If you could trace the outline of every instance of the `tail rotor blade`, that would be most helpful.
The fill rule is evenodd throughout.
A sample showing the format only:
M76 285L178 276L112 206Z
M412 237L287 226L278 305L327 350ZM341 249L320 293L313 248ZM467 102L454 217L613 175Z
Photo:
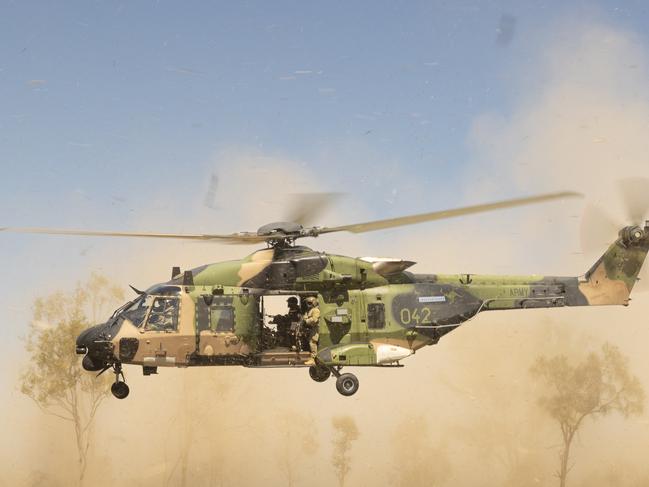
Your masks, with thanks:
M582 251L586 254L598 252L600 253L615 239L620 228L623 226L614 220L596 205L588 204L585 209L581 224L580 234Z
M649 179L638 177L624 179L618 182L619 188L622 194L628 221L627 224L643 225L647 216L649 209ZM649 290L649 263L645 263L638 276L639 280L633 288L635 293L641 293L646 294Z
M649 179L637 177L620 180L619 186L625 205L629 222L636 225L643 223L649 209Z

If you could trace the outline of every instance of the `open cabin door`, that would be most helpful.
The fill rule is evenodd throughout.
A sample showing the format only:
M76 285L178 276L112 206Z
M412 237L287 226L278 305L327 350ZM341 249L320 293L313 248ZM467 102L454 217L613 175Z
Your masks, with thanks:
M301 319L305 312L302 299L298 294L264 294L259 300L261 315L265 318L259 322L260 339L255 361L255 366L268 367L279 367L301 365L311 358L305 329L301 324ZM290 300L294 300L293 309L289 304Z

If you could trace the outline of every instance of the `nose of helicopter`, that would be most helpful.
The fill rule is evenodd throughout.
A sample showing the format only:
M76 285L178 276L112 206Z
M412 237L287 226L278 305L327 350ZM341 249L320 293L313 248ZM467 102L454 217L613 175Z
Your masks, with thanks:
M106 326L106 322L101 324L95 325L88 328L81 333L79 335L76 340L76 350L78 354L85 354L89 352L91 348L95 345L94 341L104 334L102 332Z
M87 353L89 348L90 342L88 338L95 326L92 327L85 330L77 337L76 342L76 353L82 355ZM98 326L100 325L95 325Z
M84 331L76 338L76 353L80 355L85 355L83 359L82 365L85 370L92 371L100 370L112 361L111 325L111 323L107 322L90 327Z

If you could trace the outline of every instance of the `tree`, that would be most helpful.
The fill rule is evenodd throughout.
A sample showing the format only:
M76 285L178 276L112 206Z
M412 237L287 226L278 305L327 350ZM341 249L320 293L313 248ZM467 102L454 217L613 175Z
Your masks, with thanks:
M233 427L228 424L229 417L225 412L226 402L235 384L226 376L211 374L206 376L194 377L183 373L180 379L182 389L175 394L178 398L176 414L169 423L169 434L164 443L174 447L173 455L176 459L172 462L167 461L167 450L165 450L165 475L164 486L175 485L184 487L190 483L190 473L200 482L207 483L212 486L224 485L223 458L226 443L225 434ZM209 470L207 476L197 464L197 455L192 453L192 448L201 444L210 445ZM215 430L221 440L217 443L213 441ZM212 414L215 409L220 414Z
M79 480L82 485L85 474L94 418L98 409L109 391L111 379L105 376L100 379L82 369L81 361L75 352L76 337L91 324L87 317L87 309L97 315L106 305L124 300L123 291L112 285L101 275L93 273L84 285L79 284L70 293L56 292L46 297L37 298L34 303L34 312L25 347L30 356L30 364L21 376L21 392L31 398L43 412L72 423L75 432L76 446L78 454Z
M403 418L394 430L391 443L393 451L393 478L392 485L407 487L430 487L443 484L449 477L451 469L447 456L443 448L436 447L430 436L428 420L422 415L412 414Z
M120 287L110 282L108 278L96 272L92 272L88 281L85 286L85 292L87 296L87 308L90 313L89 316L93 324L100 320L103 312L104 314L107 308L119 305L124 299L124 293Z
M333 441L332 464L336 472L340 487L344 487L345 480L351 469L351 458L349 454L353 442L359 438L359 432L355 420L350 416L337 416L332 419L332 424L335 431Z
M278 417L277 425L280 433L278 436L281 442L280 448L278 448L279 462L279 466L286 478L287 486L291 487L296 484L297 470L303 463L303 456L312 456L318 449L319 445L317 441L317 430L313 419L311 416L292 411L286 411Z
M605 342L600 353L590 353L583 362L571 366L566 356L561 355L550 358L539 356L531 370L532 375L543 380L549 388L548 393L539 399L539 404L560 426L562 437L562 448L559 455L560 465L557 475L561 487L565 486L567 476L572 466L569 466L570 447L575 436L587 418L597 419L616 411L625 417L642 414L644 403L644 391L638 379L629 372L627 358L613 345Z

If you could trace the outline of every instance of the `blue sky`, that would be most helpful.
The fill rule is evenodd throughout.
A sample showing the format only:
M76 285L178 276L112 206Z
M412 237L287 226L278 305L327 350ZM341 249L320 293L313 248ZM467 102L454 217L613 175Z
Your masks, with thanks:
M92 198L96 216L112 225L129 216L122 199L139 206L149 198L143 179L153 188L179 184L181 192L204 183L206 162L216 150L233 146L252 147L306 161L313 170L341 169L335 159L336 149L353 144L365 145L384 159L374 162L396 161L403 171L420 175L431 168L449 184L459 185L457 169L468 160L466 133L476 114L495 109L504 112L521 94L520 69L545 40L546 27L564 16L598 16L630 28L646 25L647 17L640 3L630 3L627 9L601 3L598 7L579 5L559 6L559 2L313 2L209 2L175 3L162 1L131 3L107 2L5 2L0 20L0 97L2 101L0 159L6 168L0 185L2 206L6 209L3 225L73 224L78 217L71 210L80 194ZM513 37L507 46L496 41L500 18L505 14L515 19ZM324 177L340 185L333 171Z

